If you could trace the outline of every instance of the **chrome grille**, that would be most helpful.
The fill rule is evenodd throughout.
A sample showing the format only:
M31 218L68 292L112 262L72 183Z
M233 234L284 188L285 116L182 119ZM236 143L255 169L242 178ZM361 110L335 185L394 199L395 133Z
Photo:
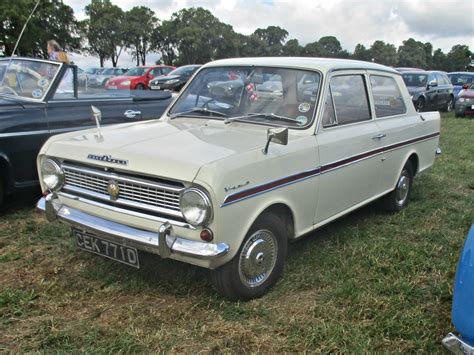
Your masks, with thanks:
M65 178L64 190L70 193L75 193L106 201L113 201L114 205L119 205L137 208L159 213L182 217L179 204L180 191L184 189L184 186L180 187L152 181L145 178L138 178L100 170L67 164L62 164L62 168L64 172ZM112 200L108 192L108 185L113 181L119 188L119 194L117 200Z

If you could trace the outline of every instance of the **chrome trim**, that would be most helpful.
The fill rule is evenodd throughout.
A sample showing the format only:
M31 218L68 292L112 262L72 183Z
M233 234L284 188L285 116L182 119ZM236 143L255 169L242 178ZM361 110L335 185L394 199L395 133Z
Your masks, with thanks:
M464 355L474 355L474 346L469 344L459 337L453 334L454 333L449 333L442 341L443 346L448 350L455 354Z
M51 132L48 130L40 130L38 131L28 131L20 132L4 133L0 133L0 138L4 138L20 136L38 135L41 134L48 134Z
M77 201L83 203L97 207L102 208L118 213L124 214L135 217L142 218L160 223L164 223L168 221L174 226L182 227L188 229L195 230L196 228L190 224L170 219L133 211L126 209L105 204L67 193L62 191L57 193L57 195Z
M435 154L439 156L440 155L442 154L442 151L440 147L438 147L435 152Z
M62 166L64 169L68 169L79 172L94 175L108 179L116 179L114 180L130 183L140 184L144 186L156 188L160 188L166 190L174 192L180 192L185 188L179 188L169 185L151 182L143 179L137 178L132 178L119 175L115 173L109 173L103 172L93 169L78 167L63 163Z
M40 199L37 204L37 208L43 211L53 208L57 213L57 218L65 223L78 228L101 236L124 239L153 249L161 256L166 258L167 255L178 254L199 259L214 259L223 256L229 252L229 245L225 243L214 244L190 240L174 235L171 225L165 222L158 231L154 232L131 227L126 225L101 218L64 205L57 204L52 207L58 200L51 195L48 199L44 198ZM160 246L160 240L164 242ZM162 256L163 250L166 250Z
M175 210L159 207L121 198L120 197L114 200L111 200L110 196L106 194L103 194L93 191L67 184L65 184L63 188L70 192L75 192L105 201L112 201L118 204L120 205L142 209L148 210L152 212L167 214L172 216L184 218L181 212Z

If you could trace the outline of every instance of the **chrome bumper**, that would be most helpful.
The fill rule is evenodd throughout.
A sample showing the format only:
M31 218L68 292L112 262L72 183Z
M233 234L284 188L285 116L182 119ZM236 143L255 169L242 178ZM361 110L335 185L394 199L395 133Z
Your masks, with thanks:
M454 333L449 333L442 341L444 347L450 351L455 354L464 355L474 355L474 348L473 346L468 344L460 338L453 334Z
M169 257L173 253L200 259L213 259L227 254L229 250L228 244L224 243L215 244L189 240L176 236L170 223L166 222L160 226L156 232L152 232L132 227L88 214L77 209L62 205L54 194L50 194L45 197L40 199L37 204L37 208L45 213L49 222L59 220L79 229L88 231L99 236L110 237L117 239L124 239L135 244L144 246L146 250L150 250L164 258Z

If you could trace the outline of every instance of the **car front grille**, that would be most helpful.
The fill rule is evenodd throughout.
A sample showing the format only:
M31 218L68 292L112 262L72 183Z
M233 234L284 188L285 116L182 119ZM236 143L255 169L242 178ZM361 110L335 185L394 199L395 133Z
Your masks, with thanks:
M127 208L132 208L154 213L168 215L182 218L179 202L180 192L184 189L184 185L173 182L168 183L164 182L157 182L145 177L137 177L119 173L106 171L90 167L77 166L65 163L61 165L64 172L65 182L63 189L66 192L97 200L120 207ZM117 188L114 194L109 192L110 187L113 183Z

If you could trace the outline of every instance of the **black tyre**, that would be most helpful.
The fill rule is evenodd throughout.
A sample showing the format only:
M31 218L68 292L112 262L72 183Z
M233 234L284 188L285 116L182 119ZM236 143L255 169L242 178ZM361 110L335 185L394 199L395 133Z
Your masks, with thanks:
M451 112L453 110L454 106L454 98L451 96L450 96L447 104L444 110L446 112Z
M287 229L281 219L277 216L273 214L265 214L260 217L250 229L235 257L228 263L215 270L210 271L211 281L219 293L231 301L236 301L240 300L244 301L260 297L266 293L278 280L282 275L284 267L284 261L286 257L288 240L285 232Z
M144 90L145 88L143 84L137 84L136 88L134 89L139 90Z
M408 161L403 168L397 181L396 186L394 190L384 197L384 206L387 211L392 212L398 212L407 206L411 194L413 182L414 174L412 162Z
M423 97L419 97L416 102L415 105L416 111L420 112L424 111L425 107L425 99Z

